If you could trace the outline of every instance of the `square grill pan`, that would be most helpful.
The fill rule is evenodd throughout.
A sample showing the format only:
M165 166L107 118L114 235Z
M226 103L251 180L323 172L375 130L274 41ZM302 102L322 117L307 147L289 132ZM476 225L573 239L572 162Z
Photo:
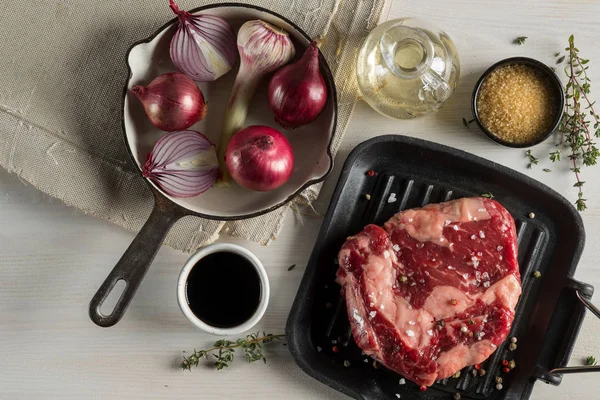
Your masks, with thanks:
M563 197L545 185L513 170L471 154L442 145L409 137L389 135L372 138L358 145L346 160L287 322L286 329L289 349L300 367L311 376L339 391L358 399L448 399L452 399L456 392L464 399L528 399L536 379L558 386L563 376L549 371L567 364L585 313L585 306L576 298L575 290L590 299L594 288L572 278L584 246L585 235L582 220L572 205ZM459 378L450 378L437 382L425 392L420 392L417 385L407 380L405 384L398 384L401 376L375 363L363 354L352 338L344 300L335 281L337 253L348 236L358 233L368 223L382 224L400 210L490 192L511 214L516 221L523 293L516 307L516 314L510 336L518 337L518 348L512 353L508 348L508 342L500 346L482 366L487 372L484 376L472 375L472 367L463 369ZM517 367L507 374L502 372L502 359L514 360ZM496 376L503 377L503 390L496 390ZM395 193L396 202L388 202L391 193ZM541 277L536 279L532 275L536 270L541 272ZM367 176L370 170L377 172L376 176Z

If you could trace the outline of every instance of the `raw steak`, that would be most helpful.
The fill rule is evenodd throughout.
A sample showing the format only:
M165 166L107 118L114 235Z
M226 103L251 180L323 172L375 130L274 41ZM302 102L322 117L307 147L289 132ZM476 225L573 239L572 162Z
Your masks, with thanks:
M348 314L354 339L363 351L390 369L421 385L429 386L437 380L449 377L465 366L483 362L508 335L514 316L514 310L521 291L517 255L516 229L514 221L506 209L495 201L483 198L466 198L399 212L381 227L368 224L361 233L347 239L340 252L337 280L345 294Z

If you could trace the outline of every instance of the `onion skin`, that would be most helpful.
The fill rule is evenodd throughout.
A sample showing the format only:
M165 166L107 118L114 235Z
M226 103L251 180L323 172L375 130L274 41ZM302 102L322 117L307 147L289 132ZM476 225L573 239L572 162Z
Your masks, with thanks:
M273 72L293 59L295 52L294 46L287 32L261 20L253 20L243 24L238 33L237 44L240 55L240 67L235 80L225 117L218 147L219 162L222 166L223 173L221 185L226 185L230 182L231 178L225 165L225 155L228 144L233 135L244 127L250 102L261 79L267 74Z
M242 187L255 191L268 191L276 189L284 184L290 177L294 168L294 157L292 148L288 140L281 132L266 126L254 125L241 130L234 135L227 146L225 160L227 168L233 179Z
M173 0L169 0L169 6L178 17L178 27L171 41L170 48L170 55L173 62L178 69L197 81L213 81L230 71L237 60L238 54L236 47L236 38L232 28L224 19L210 14L193 14L179 9Z
M185 130L205 117L207 109L203 94L193 80L183 73L175 72L161 75L155 79L146 87L139 85L132 87L131 91L142 103L148 117L154 126L165 131L174 131Z
M319 70L319 53L317 45L314 41L309 45L301 59L297 62L283 67L276 72L271 79L268 88L269 107L275 116L275 121L285 129L293 129L308 124L316 119L323 109L327 101L327 86Z

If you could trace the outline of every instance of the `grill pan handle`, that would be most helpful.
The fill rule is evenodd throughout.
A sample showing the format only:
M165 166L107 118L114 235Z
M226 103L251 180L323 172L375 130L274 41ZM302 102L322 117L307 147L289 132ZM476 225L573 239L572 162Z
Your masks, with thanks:
M560 360L557 367L549 370L538 366L534 372L534 377L548 383L556 385L560 384L562 378L562 374L569 373L592 372L596 372L600 371L600 366L582 366L566 367L571 352L579 331L578 329L570 329L568 333L565 337L562 345L560 348L561 353L557 356L557 360ZM585 308L592 312L596 317L600 318L600 310L590 302L594 290L591 285L572 279L568 279L565 288L569 290L578 300L572 314L573 315L570 326L579 326L579 322L584 317Z
M91 300L89 307L89 316L94 323L102 327L109 327L115 325L123 316L160 247L171 226L179 219L190 212L173 203L153 190L155 197L155 204L152 212L144 225ZM100 308L115 286L121 279L126 283L123 291L110 314L105 315L101 312Z

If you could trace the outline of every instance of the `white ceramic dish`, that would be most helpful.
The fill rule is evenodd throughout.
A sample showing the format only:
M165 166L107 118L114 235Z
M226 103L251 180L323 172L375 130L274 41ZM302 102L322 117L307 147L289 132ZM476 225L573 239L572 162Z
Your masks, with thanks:
M309 185L323 180L333 166L330 146L336 125L337 107L336 93L331 74L323 57L321 57L321 69L328 86L328 102L319 117L309 125L292 130L285 130L276 124L272 113L268 108L266 91L270 75L262 81L252 101L246 125L267 125L279 130L290 140L295 156L295 166L291 178L280 188L267 192L253 192L234 184L229 187L214 187L196 197L184 199L172 198L152 182L149 183L172 201L207 218L218 219L239 219L260 215L284 204ZM140 170L159 137L165 134L150 123L139 100L129 90L136 85L146 85L162 73L176 71L169 57L169 45L175 29L175 19L162 28L152 37L133 46L128 53L127 61L130 71L123 104L123 128L131 155ZM236 32L245 21L256 19L262 19L288 31L296 48L296 59L302 55L310 40L305 33L285 19L261 8L239 4L219 4L200 8L192 11L220 16L229 22ZM207 117L190 128L204 134L214 143L218 143L224 116L239 63L231 71L216 81L198 83L208 103Z
M177 286L177 297L179 306L185 316L193 325L206 332L215 335L236 335L248 331L258 323L264 314L268 305L270 294L270 287L266 271L258 258L248 250L243 247L233 244L221 243L207 246L201 249L192 255L185 264L179 276ZM247 259L256 270L259 276L261 288L261 295L259 304L256 311L247 321L237 326L229 328L220 328L209 325L197 317L190 308L187 300L186 289L186 283L190 272L196 263L206 256L218 252L228 252L237 254Z

